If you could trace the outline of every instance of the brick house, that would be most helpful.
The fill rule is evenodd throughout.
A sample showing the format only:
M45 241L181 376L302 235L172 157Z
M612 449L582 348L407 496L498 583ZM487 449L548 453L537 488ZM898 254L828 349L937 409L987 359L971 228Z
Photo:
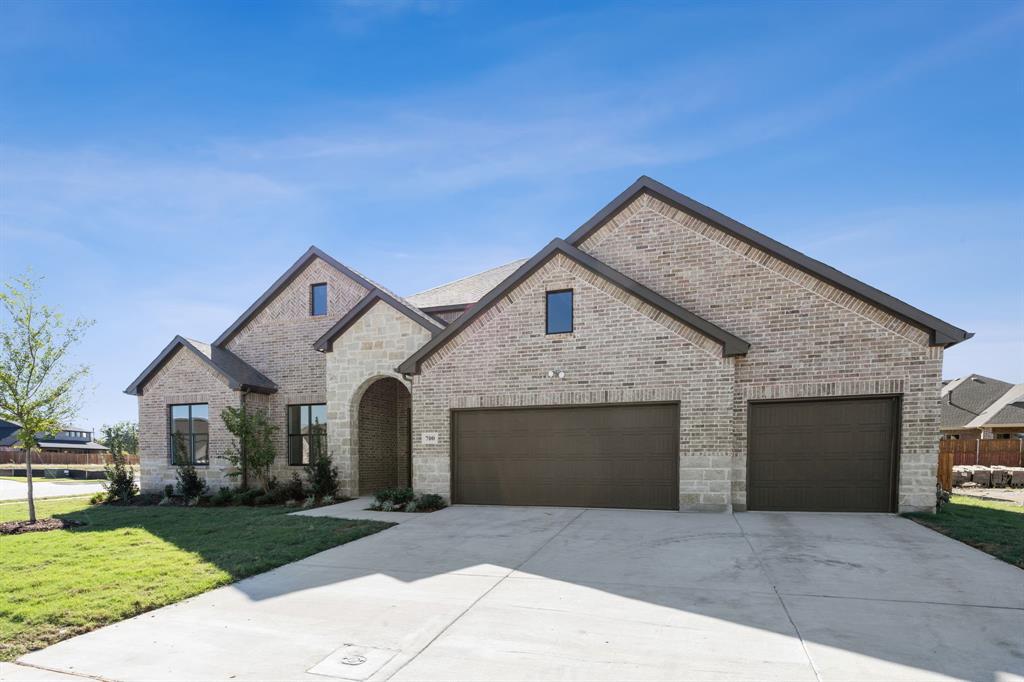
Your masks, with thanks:
M173 481L172 450L198 461L212 486L226 484L226 469L216 457L229 443L218 413L229 404L263 408L280 428L276 474L285 477L318 448L326 448L342 473L344 494L355 495L402 483L461 503L590 506L696 510L774 510L901 511L933 509L943 349L972 335L791 249L649 178L642 177L566 239L556 239L534 256L403 299L312 247L211 345L176 337L126 391L139 397L142 486L150 491Z

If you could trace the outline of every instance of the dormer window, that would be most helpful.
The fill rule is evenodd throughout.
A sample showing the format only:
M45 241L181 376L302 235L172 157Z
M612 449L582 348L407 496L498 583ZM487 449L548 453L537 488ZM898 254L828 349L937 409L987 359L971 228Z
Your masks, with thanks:
M323 316L327 315L327 283L319 283L311 285L310 290L310 316Z
M573 290L552 291L546 292L546 334L552 334L569 333L573 332Z

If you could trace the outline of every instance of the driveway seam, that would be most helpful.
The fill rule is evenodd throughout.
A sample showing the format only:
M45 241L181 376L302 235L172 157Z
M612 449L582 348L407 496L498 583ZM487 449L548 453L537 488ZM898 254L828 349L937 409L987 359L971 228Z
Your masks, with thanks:
M817 681L821 682L822 678L810 654L805 641L789 610L760 557L739 521L736 517L735 513L730 514L748 546L760 569L769 583L790 623L798 637L802 649L809 665Z
M521 562L510 570L474 600L433 637L418 651L393 672L387 676L388 681L417 658L459 620L500 584L504 582L510 575L528 562L584 514L589 509L583 509L560 529Z
M109 678L98 675L94 675L72 671L51 668L31 663L26 663L16 660L14 661L9 661L10 664L23 667L36 669L47 672L52 672L58 674L79 677L83 679L96 680L100 682L118 682L113 678Z

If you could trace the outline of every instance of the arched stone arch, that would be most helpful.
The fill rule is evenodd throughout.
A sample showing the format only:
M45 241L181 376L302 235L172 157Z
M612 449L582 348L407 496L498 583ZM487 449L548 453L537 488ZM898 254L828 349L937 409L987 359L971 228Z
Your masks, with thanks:
M359 494L368 494L384 488L411 485L411 430L411 394L404 382L392 376L378 376L363 384L353 396L350 415L350 438L356 489Z

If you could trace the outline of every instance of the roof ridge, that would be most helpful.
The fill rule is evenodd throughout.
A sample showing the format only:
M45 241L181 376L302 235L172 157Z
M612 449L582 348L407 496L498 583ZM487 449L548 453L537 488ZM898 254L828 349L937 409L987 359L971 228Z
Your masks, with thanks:
M443 283L425 290L413 293L409 295L410 297L423 295L458 283L463 281L468 280L498 269L510 266L514 263L524 264L528 259L522 258L520 259L514 259L505 263L494 266L478 272L473 273L451 281Z

